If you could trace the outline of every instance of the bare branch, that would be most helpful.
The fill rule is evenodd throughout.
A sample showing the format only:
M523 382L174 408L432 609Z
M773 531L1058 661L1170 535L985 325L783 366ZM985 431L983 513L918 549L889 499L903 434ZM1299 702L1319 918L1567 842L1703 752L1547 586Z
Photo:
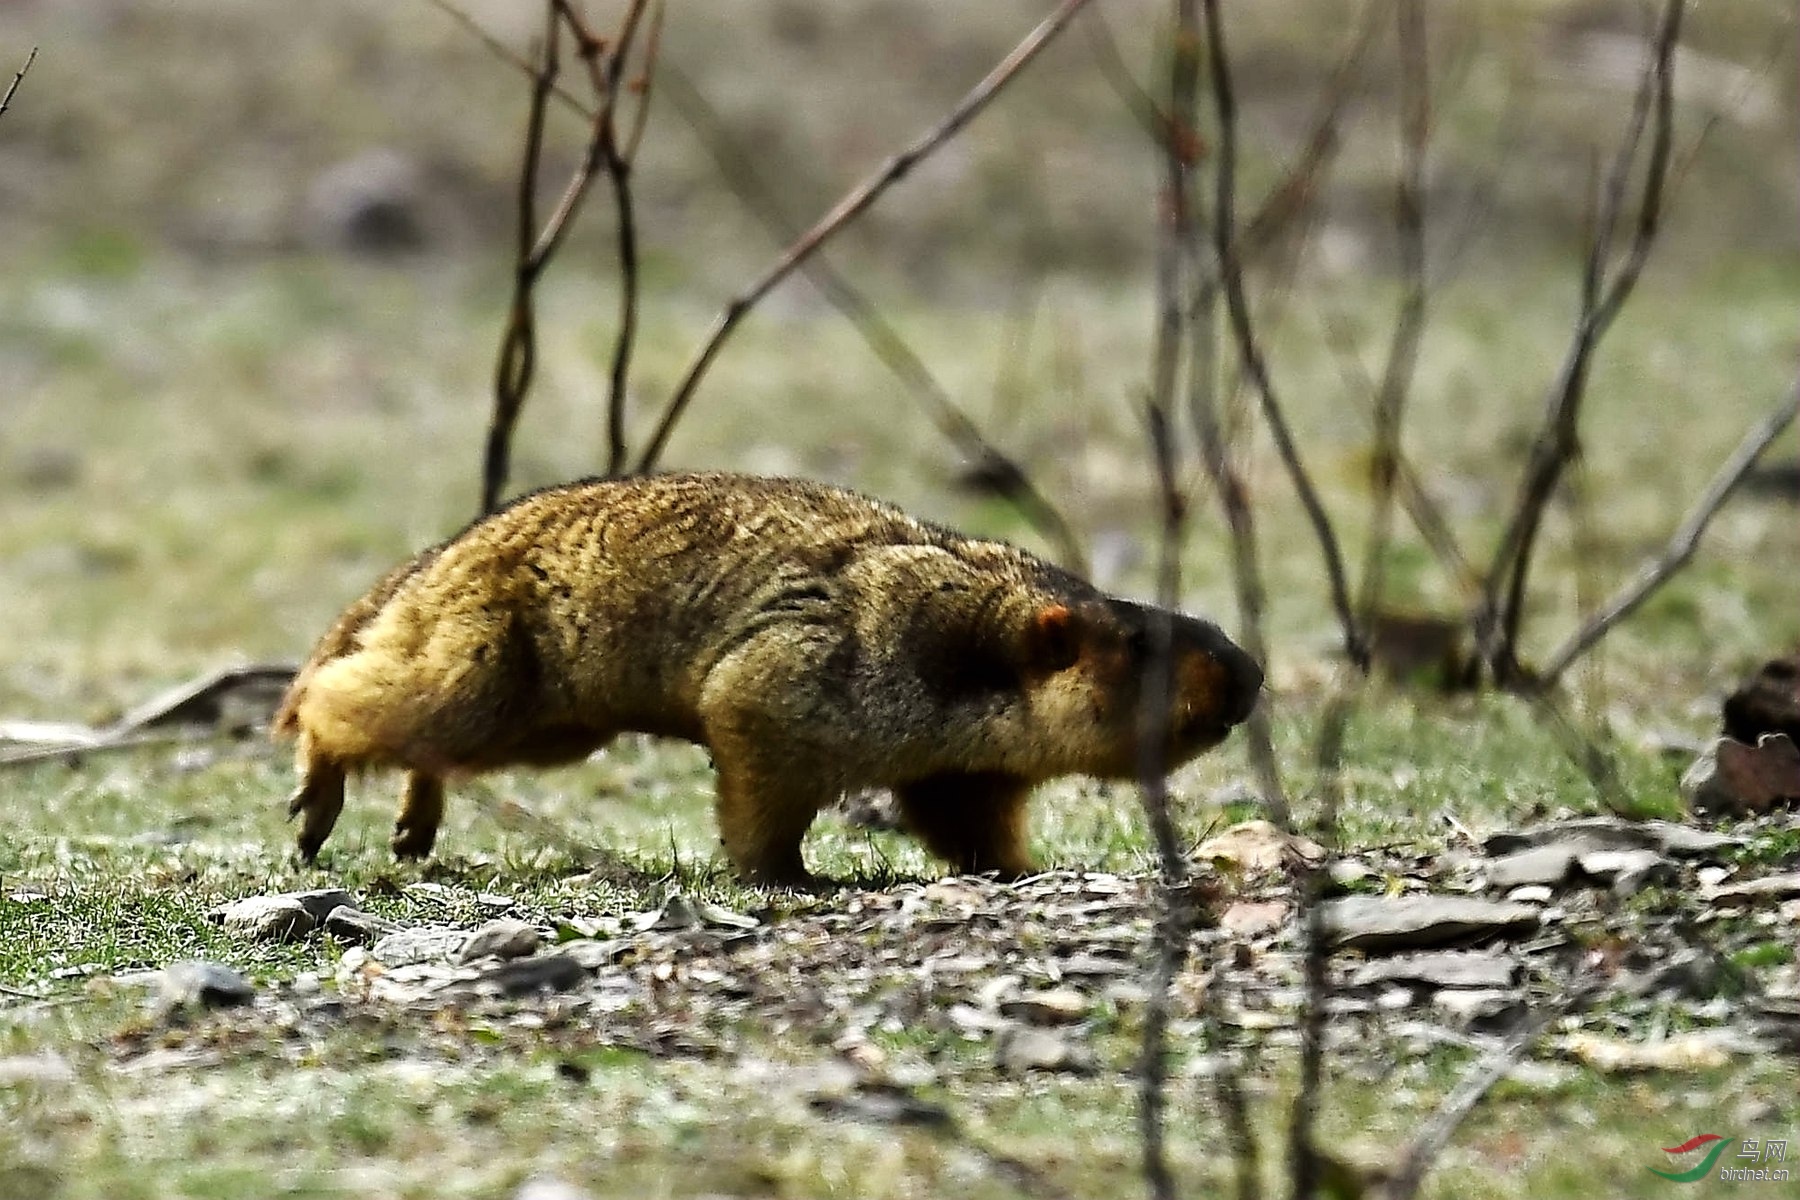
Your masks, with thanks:
M597 160L608 176L616 206L616 242L620 273L620 315L609 373L607 475L614 476L623 471L628 453L625 424L630 363L638 325L639 263L635 209L631 187L632 157L642 136L648 109L648 83L655 70L660 37L662 7L659 3L652 14L644 68L645 91L640 96L627 148L620 147L616 119L620 88L626 74L635 33L647 4L636 0L626 13L610 52L570 3L560 4L564 20L574 29L599 103L592 118L589 155L570 188L585 187Z
M661 42L666 5L662 0L657 0L652 11L646 46L643 69L631 85L639 97L631 128L625 140L622 155L627 163L634 162L646 129L651 98L660 60ZM619 64L621 73L626 64L622 60Z
M1402 0L1396 7L1400 71L1401 168L1396 181L1394 212L1403 285L1403 293L1375 406L1375 457L1370 529L1358 608L1360 625L1366 634L1376 616L1384 586L1399 465L1403 416L1414 376L1426 314L1425 159L1431 121L1425 21L1421 0Z
M1170 49L1170 96L1166 136L1162 139L1164 180L1158 213L1156 280L1158 309L1146 419L1161 517L1157 598L1159 618L1153 623L1151 664L1144 681L1140 722L1140 791L1161 867L1160 911L1155 933L1156 958L1145 1013L1138 1095L1144 1174L1153 1200L1173 1200L1176 1190L1165 1150L1168 1002L1174 978L1187 955L1189 927L1185 891L1187 864L1171 812L1166 778L1168 737L1174 696L1173 611L1179 602L1180 548L1185 513L1172 414L1185 325L1183 319L1184 279L1195 239L1190 212L1191 176L1197 157L1193 128L1198 91L1198 19L1193 0L1175 0L1175 23Z
M497 38L465 11L446 0L425 0L449 17L484 46L496 58L513 67L528 78L535 80L539 73L539 67ZM565 108L584 118L591 119L593 113L585 103L560 84L552 83L551 93Z
M636 333L638 280L635 218L629 182L629 162L620 152L615 119L620 80L648 0L632 0L611 43L595 34L570 0L547 0L544 60L534 74L524 162L521 169L514 295L497 368L495 408L484 459L482 510L489 513L497 507L508 476L511 436L535 371L536 346L533 292L539 277L562 245L598 170L606 169L618 206L618 240L621 269L621 317L612 364L609 415L610 454L613 472L624 461L623 416L631 350ZM574 38L596 96L584 156L543 227L537 227L535 198L547 102L557 91L559 40L565 26ZM433 1L493 47L494 43L471 20L441 0Z
M799 269L856 328L877 358L903 383L940 433L960 451L988 488L1012 504L1024 519L1050 544L1061 564L1085 575L1086 558L1077 535L1064 516L1034 484L1022 466L991 443L974 420L961 409L923 361L862 291L833 267L821 251L802 261ZM778 241L786 245L798 239L802 231L788 218L752 159L733 142L718 112L673 61L662 64L663 88L670 102L708 149L731 189Z
M1791 425L1800 411L1800 378L1785 398L1759 422L1750 429L1708 485L1661 553L1642 567L1637 576L1582 625L1553 655L1549 664L1538 675L1538 684L1549 687L1620 622L1627 618L1691 560L1711 522L1771 443Z
M1236 141L1236 104L1217 0L1204 0L1210 74L1219 127L1216 161L1216 192L1213 233L1228 314L1240 355L1261 403L1262 412L1283 462L1315 532L1325 563L1333 604L1344 633L1346 651L1354 662L1366 666L1367 652L1350 605L1346 576L1336 534L1305 468L1275 391L1273 381L1252 327L1234 218Z
M945 119L891 159L839 201L762 276L729 302L670 398L650 440L637 461L636 470L642 474L653 469L715 356L747 312L817 249L869 207L884 192L969 123L1091 0L1062 0L1059 6L969 92Z
M33 64L38 53L38 46L33 46L22 66L18 69L4 93L0 98L0 115L4 114L8 109L15 93Z
M1632 240L1621 263L1609 281L1594 264L1618 219L1626 186L1618 177L1629 174L1644 127L1635 117L1627 130L1626 145L1617 157L1596 226L1596 246L1590 254L1575 335L1552 392L1515 506L1486 577L1482 605L1475 617L1480 659L1499 683L1521 682L1517 646L1533 549L1547 507L1569 462L1579 451L1579 421L1593 355L1608 328L1636 285L1658 231L1672 143L1674 51L1680 32L1685 0L1668 0L1647 56L1644 90L1651 98L1650 147Z
M536 344L533 290L542 262L533 260L532 247L536 222L536 190L546 110L559 68L560 25L556 15L556 0L546 0L546 31L540 63L534 74L519 185L513 298L497 364L494 409L485 446L481 510L484 514L496 510L508 476L512 433L535 371Z

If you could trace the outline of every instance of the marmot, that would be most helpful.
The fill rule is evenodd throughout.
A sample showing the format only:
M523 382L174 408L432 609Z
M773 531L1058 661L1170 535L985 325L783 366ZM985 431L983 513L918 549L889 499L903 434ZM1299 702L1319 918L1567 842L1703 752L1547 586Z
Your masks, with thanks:
M1035 784L1070 773L1128 779L1140 769L1139 716L1157 622L1171 622L1175 684L1164 763L1171 768L1220 742L1255 706L1263 671L1212 623L1104 595L1085 581L1009 544L966 537L850 491L808 482L719 472L577 482L529 493L387 575L327 631L286 695L275 722L277 736L297 736L300 783L291 800L300 856L313 860L341 812L347 770L389 764L409 771L391 845L398 856L427 856L442 816L445 781L502 766L577 762L625 730L681 738L706 746L717 771L717 814L725 853L745 879L804 882L801 839L819 810L850 788L892 788L907 829L958 871L1027 873L1025 802Z

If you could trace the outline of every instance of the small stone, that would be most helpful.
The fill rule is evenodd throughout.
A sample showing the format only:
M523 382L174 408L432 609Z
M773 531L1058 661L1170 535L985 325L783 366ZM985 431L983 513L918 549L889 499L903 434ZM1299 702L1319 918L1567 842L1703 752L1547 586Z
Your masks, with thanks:
M1520 831L1506 831L1493 834L1484 839L1483 848L1489 856L1500 857L1534 847L1563 844L1579 852L1595 850L1640 848L1656 849L1667 855L1682 857L1701 857L1741 843L1740 839L1676 823L1657 820L1637 822L1609 816L1576 819Z
M1304 837L1285 834L1271 822L1259 819L1240 823L1201 843L1195 852L1201 860L1217 863L1248 874L1257 874L1322 862L1326 855L1322 846Z
M1764 901L1777 901L1800 896L1800 870L1703 890L1702 899L1724 906L1745 906Z
M1287 903L1280 901L1242 901L1232 905L1220 916L1219 927L1226 933L1239 937L1255 937L1275 932L1283 926L1291 910Z
M592 1194L574 1185L552 1177L539 1177L527 1181L515 1194L514 1200L592 1200Z
M535 958L518 959L500 964L484 971L476 983L478 990L495 991L506 996L523 996L542 991L565 991L580 985L586 979L587 971L572 958L563 954L553 954Z
M1138 970L1132 962L1084 951L1079 951L1058 963L1061 972L1066 976L1097 977L1135 976Z
M1520 903L1535 904L1546 904L1554 897L1554 889L1546 885L1527 885L1512 889L1506 895L1507 900Z
M304 904L292 895L273 895L243 898L213 910L208 916L229 932L254 941L288 942L302 939L317 926L318 921Z
M1071 988L1058 988L1029 993L1001 1003L999 1009L1004 1016L1016 1018L1036 1025L1058 1025L1078 1021L1086 1014L1089 1000L1081 993Z
M631 944L629 940L617 939L604 941L587 938L578 938L557 945L557 952L571 958L588 971L596 971L613 964Z
M756 918L740 914L703 900L696 900L678 892L669 896L660 908L636 915L631 924L638 932L691 930L709 927L743 930L755 929L761 924Z
M1332 860L1327 869L1328 878L1340 889L1376 876L1376 872L1361 860L1346 858Z
M317 923L323 923L334 910L344 907L354 911L359 908L354 896L346 890L333 888L304 891L283 894L284 898L292 899L304 907Z
M323 931L347 945L371 945L389 934L400 932L404 927L397 923L346 905L339 905L328 913L323 922Z
M1053 1071L1085 1074L1091 1072L1095 1065L1091 1050L1064 1031L1024 1025L1010 1025L1000 1030L996 1038L996 1061L1001 1071L1018 1076L1033 1071Z
M249 1004L255 997L255 988L242 974L223 964L201 960L187 960L169 964L161 973L158 980L161 1006L166 1009L195 1008L213 1009Z
M1322 912L1327 939L1336 947L1375 951L1426 947L1527 933L1539 927L1541 909L1531 905L1434 896L1353 896L1326 901Z
M507 960L526 957L536 952L543 940L539 931L525 922L507 918L501 918L487 923L476 929L455 955L456 961L466 963L489 957Z
M1553 844L1526 849L1494 859L1484 865L1489 886L1497 890L1531 885L1556 887L1564 884L1572 873L1579 851L1578 845Z
M1435 992L1431 1002L1433 1008L1456 1022L1459 1027L1474 1032L1500 1032L1514 1027L1525 1012L1524 1000L1518 993L1499 989L1477 989L1451 988Z
M1581 854L1576 861L1582 874L1600 882L1617 886L1623 881L1631 881L1633 892L1640 890L1644 884L1654 878L1665 879L1674 876L1673 866L1657 851L1646 849L1591 851Z
M1522 968L1520 962L1509 955L1466 951L1440 951L1397 955L1361 963L1350 975L1345 986L1353 988L1366 988L1398 982L1423 984L1438 988L1479 989L1507 988L1516 985Z
M447 962L457 954L469 938L468 931L447 927L422 927L402 930L382 937L370 950L372 957L388 968L419 963Z

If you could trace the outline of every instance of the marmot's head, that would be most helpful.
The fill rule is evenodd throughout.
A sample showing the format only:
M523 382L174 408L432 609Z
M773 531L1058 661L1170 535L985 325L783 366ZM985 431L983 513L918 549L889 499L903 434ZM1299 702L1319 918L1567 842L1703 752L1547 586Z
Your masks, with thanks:
M1151 670L1161 653L1172 659L1161 767L1167 771L1218 744L1253 711L1263 683L1263 669L1211 622L1110 597L1097 597L1070 602L1052 602L1035 609L1025 635L1027 661L1032 664L1027 691L1033 724L1052 733L1058 758L1067 759L1067 770L1103 777L1128 778L1142 771L1144 730L1157 674Z

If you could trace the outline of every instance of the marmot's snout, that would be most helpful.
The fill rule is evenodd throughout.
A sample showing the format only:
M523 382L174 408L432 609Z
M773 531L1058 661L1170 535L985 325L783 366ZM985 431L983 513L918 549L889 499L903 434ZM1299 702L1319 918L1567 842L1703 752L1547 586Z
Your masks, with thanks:
M1247 720L1257 704L1264 682L1264 671L1253 658L1219 632L1217 646L1208 649L1226 671L1227 683L1221 705L1222 720L1229 726L1236 726Z

